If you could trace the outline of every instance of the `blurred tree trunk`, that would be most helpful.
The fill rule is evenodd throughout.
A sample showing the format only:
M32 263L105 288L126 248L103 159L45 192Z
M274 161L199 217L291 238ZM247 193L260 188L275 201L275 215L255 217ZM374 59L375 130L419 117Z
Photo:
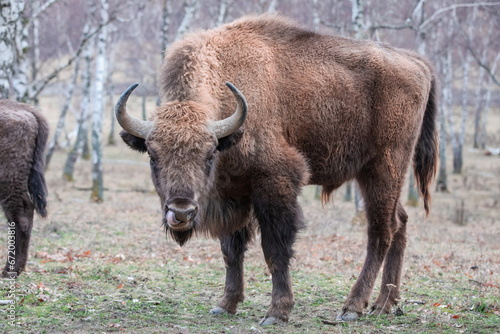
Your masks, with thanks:
M160 44L160 49L161 61L163 64L164 53L169 43L169 38L171 23L172 7L171 9L172 4L172 0L163 0L162 17L161 25ZM143 98L143 119L146 120L145 103L145 95ZM161 103L159 94L156 99L156 104L158 107Z
M34 81L37 79L38 71L38 64L40 63L39 30L39 21L38 16L35 16L32 21L32 46L31 69L31 80ZM32 12L36 13L40 8L40 0L34 0L32 4ZM39 100L36 95L33 99L34 106L39 107ZM46 169L48 164L46 160Z
M20 14L18 11L18 6L12 6L10 0L0 0L0 49L2 50L0 53L0 99L8 99L10 94L11 86L10 81L12 77L15 52L14 34L13 34L15 22L20 19Z
M453 174L461 174L463 167L463 147L465 136L465 129L468 112L467 108L468 98L468 88L469 76L470 62L471 58L470 53L466 49L465 53L466 53L462 63L463 76L462 99L462 106L461 121L460 132L453 148Z
M417 206L419 199L419 192L416 187L414 171L413 164L413 157L410 157L410 169L409 173L410 177L409 181L408 204L412 206ZM424 8L425 0L417 0L416 5L411 15L413 22L418 22L418 28L425 22L425 13ZM416 48L418 53L425 56L426 46L426 35L424 31L420 29L416 29Z
M486 132L486 128L490 103L491 99L491 94L493 83L493 77L489 75L489 78L486 90L484 108L483 122L481 127L481 131L479 137L479 142L481 149L485 149ZM494 76L495 74L498 63L500 60L500 53L497 53L492 66L491 71Z
M364 201L358 186L357 182L354 182L354 190L355 208L355 212L358 213L364 212Z
M28 91L28 83L27 74L29 62L27 52L29 48L28 39L28 25L29 19L26 15L25 9L26 9L24 0L11 1L13 6L17 6L17 10L19 14L19 19L15 21L14 39L16 54L15 61L13 65L12 82L12 86L15 99L20 102L29 102Z
M81 155L85 144L88 140L88 123L90 104L90 95L92 74L92 63L94 47L94 38L86 43L82 51L82 55L85 67L81 74L82 94L80 105L80 116L77 125L77 136L73 147L69 153L67 158L63 172L63 178L69 181L73 181L74 166L78 157ZM90 13L89 17L91 18L95 15L96 7L94 1L88 1L90 8ZM91 24L89 20L84 28L84 33L91 30Z
M172 7L171 9L172 1L173 0L163 0L162 19L161 23L160 46L160 50L162 63L163 61L163 56L166 49L168 45L169 39L169 35L171 23Z
M351 20L353 28L353 37L356 39L364 39L367 37L366 34L364 20L364 0L350 0L351 2L352 13Z
M107 31L107 27L103 27L98 36L96 64L95 79L94 81L95 87L94 107L92 117L92 181L91 200L98 202L102 202L103 198L103 177L102 154L102 129L104 110L105 91L104 84L106 80L107 56L107 46L108 40ZM109 5L108 0L101 0L101 8L100 10L102 23L108 21L109 14L108 11Z
M479 138L481 130L481 120L484 109L484 101L482 92L483 80L485 72L484 68L480 66L479 68L478 79L476 84L476 88L474 96L476 102L475 105L474 129L473 142L473 148L480 148ZM492 33L493 25L493 21L490 21L486 35L483 37L482 46L483 48L481 56L481 62L484 63L486 62L487 52L490 48L490 37Z
M352 201L352 187L353 181L350 181L346 183L346 192L344 197L344 201Z
M142 118L143 120L147 120L146 102L146 96L145 92L142 96L142 104L141 102L142 110Z
M110 122L110 130L107 143L109 145L116 145L115 136L115 127L116 119L113 106L114 106L114 100L113 95L114 89L114 85L112 77L114 70L114 49L115 48L111 47L108 57L107 79L106 90L108 98L111 108L110 117L111 115Z
M74 73L72 79L67 88L65 99L55 131L54 135L48 146L48 149L46 155L45 163L46 167L44 168L48 169L51 158L54 151L58 145L58 140L61 132L64 127L66 114L70 107L71 101L73 94L78 75L80 59L78 57L75 62L75 66Z
M278 3L279 5L278 0L270 0L269 5L267 11L269 13L276 13L277 11Z
M321 22L318 9L318 0L312 0L312 5L311 3L312 9L312 26L314 31L317 32L319 31Z
M231 2L229 1L231 0L219 0L219 5L218 14L216 22L216 27L220 26L224 24L227 18L228 10Z
M180 39L190 30L192 22L195 16L195 14L198 8L199 2L198 0L184 0L184 13L183 18L178 28L176 35L175 40L179 40Z
M441 91L440 125L439 138L439 155L440 163L436 186L436 190L444 192L448 191L447 184L446 154L447 133L446 132L446 115L452 112L452 104L451 87L452 81L451 56L451 52L448 45L444 54L441 58L441 65L443 76Z
M410 174L409 184L408 203L406 204L413 206L417 206L418 204L419 198L419 194L417 188L416 189L415 178L413 168L409 168L411 169L409 174Z

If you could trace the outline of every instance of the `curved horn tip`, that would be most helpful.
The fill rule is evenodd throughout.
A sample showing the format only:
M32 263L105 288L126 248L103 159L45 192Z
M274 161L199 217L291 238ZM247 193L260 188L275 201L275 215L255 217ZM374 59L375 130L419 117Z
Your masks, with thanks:
M122 103L127 101L128 98L135 88L139 85L138 83L134 83L125 90L121 95L117 103L117 105L122 104Z
M225 83L233 92L238 90L233 84L227 81Z

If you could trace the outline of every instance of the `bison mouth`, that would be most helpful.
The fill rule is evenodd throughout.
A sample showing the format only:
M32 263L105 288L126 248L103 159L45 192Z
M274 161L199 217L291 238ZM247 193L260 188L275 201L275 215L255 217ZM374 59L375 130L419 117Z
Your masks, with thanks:
M171 236L173 240L177 242L182 247L192 236L195 231L193 222L187 223L183 222L174 226L170 226L168 222L166 217L165 217L162 224L164 225L166 234Z

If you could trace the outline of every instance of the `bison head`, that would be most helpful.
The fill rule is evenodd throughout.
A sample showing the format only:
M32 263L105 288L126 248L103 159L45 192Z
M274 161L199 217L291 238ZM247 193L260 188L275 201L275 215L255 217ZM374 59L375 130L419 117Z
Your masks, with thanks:
M230 83L226 83L236 98L237 106L235 113L226 119L215 121L209 121L211 113L206 106L194 101L176 101L165 103L158 107L154 121L143 121L129 115L126 110L126 101L138 84L133 84L121 96L116 105L115 112L117 120L124 130L120 134L122 138L131 148L141 152L148 152L150 159L151 173L153 182L160 199L162 210L162 222L175 240L182 245L188 240L200 224L200 213L214 183L214 168L217 152L225 149L236 143L241 137L242 132L240 128L245 120L248 108L246 100L239 90Z

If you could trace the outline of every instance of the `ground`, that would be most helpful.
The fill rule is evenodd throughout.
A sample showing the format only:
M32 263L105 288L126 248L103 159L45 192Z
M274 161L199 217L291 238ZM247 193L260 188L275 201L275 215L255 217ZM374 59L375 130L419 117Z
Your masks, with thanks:
M247 253L245 262L246 296L236 315L214 317L208 313L222 295L225 272L218 241L197 237L182 248L166 237L160 225L160 204L151 182L147 158L130 151L119 141L116 146L105 146L104 151L104 202L99 204L90 202L91 161L78 161L74 183L62 180L62 170L67 154L63 149L55 153L47 174L49 192L49 217L44 220L36 217L27 269L15 283L15 328L10 327L9 305L0 305L0 332L41 333L97 333L110 332L133 333L371 333L496 333L500 333L500 225L497 219L500 207L500 158L465 149L465 167L462 175L449 175L450 193L433 193L431 212L427 220L421 203L418 207L405 206L409 214L408 243L402 281L402 299L392 315L366 316L357 322L339 323L334 320L360 270L365 256L366 228L363 217L355 214L353 202L343 202L344 187L337 192L332 202L323 206L314 196L314 188L306 187L300 200L308 226L301 234L295 246L296 256L292 265L292 277L296 303L288 323L264 328L257 325L270 303L271 281L257 240ZM0 283L0 300L7 300L11 283L3 279ZM53 129L59 111L46 112ZM0 245L7 245L6 223L0 234ZM379 290L379 277L373 299ZM2 250L1 262L6 261Z

